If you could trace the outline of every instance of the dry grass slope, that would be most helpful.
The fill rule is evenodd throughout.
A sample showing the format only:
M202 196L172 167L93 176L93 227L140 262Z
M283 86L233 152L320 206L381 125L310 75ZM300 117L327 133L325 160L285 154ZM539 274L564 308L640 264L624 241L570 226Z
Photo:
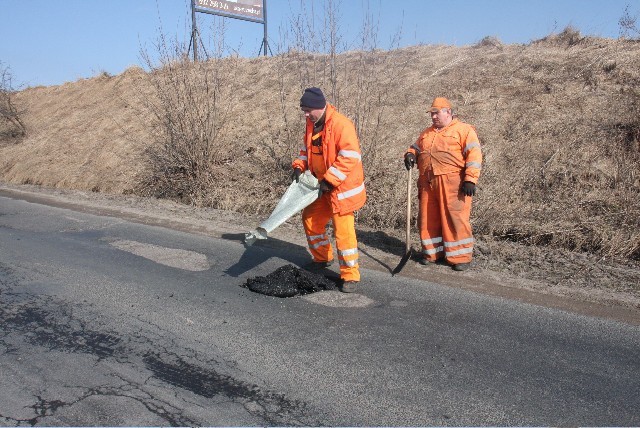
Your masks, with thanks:
M451 98L461 119L477 126L485 157L478 197L474 200L473 227L478 238L485 242L505 241L550 249L571 250L634 262L640 258L640 42L589 38L567 29L562 33L524 45L505 45L489 37L472 47L418 46L390 51L348 52L334 58L292 51L275 57L217 59L196 65L181 60L148 73L135 67L115 77L103 76L52 87L29 88L16 94L16 103L27 111L24 116L28 137L18 144L0 146L0 179L9 182L168 198L195 205L256 214L268 214L288 184L289 166L299 147L303 125L297 102L304 86L323 86L330 100L355 121L361 138L369 200L357 219L362 226L391 231L403 228L406 172L402 163L403 152L429 123L425 106L435 95Z

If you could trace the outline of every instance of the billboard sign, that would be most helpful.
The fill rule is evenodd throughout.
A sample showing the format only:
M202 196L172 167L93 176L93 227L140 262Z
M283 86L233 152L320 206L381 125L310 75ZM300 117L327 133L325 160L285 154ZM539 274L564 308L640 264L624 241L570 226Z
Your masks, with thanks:
M195 0L195 5L198 12L209 13L222 16L241 19L255 22L264 23L263 0Z

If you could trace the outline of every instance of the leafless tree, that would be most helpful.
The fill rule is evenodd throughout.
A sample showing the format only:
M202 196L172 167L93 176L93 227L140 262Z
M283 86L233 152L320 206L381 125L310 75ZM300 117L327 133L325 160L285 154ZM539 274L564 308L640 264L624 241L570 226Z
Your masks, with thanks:
M640 37L640 29L637 25L637 16L632 15L629 4L625 8L623 15L620 19L619 22L621 32L621 36L625 37L636 38Z
M0 140L5 141L18 140L22 138L26 135L26 128L21 116L23 112L18 109L14 101L15 90L13 86L12 75L9 67L0 62Z

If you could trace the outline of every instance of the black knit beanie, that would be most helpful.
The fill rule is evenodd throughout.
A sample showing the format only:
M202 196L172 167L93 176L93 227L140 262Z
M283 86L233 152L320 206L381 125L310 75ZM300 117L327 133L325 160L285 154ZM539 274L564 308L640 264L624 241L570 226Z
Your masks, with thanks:
M306 88L300 100L300 107L305 107L317 109L323 109L326 105L326 100L323 93L320 89L315 87Z

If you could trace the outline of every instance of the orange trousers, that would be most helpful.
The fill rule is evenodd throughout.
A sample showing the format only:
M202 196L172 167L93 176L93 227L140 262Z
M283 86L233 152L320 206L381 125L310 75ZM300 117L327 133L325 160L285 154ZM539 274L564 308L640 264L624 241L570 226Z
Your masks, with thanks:
M326 231L327 224L331 220L333 224L341 279L348 281L360 281L360 276L358 258L359 258L355 228L355 220L353 212L342 215L332 212L330 193L325 193L302 211L302 219L310 252L314 261L328 261L333 260L333 250Z
M419 212L419 225L423 256L426 260L433 261L444 258L450 264L469 263L472 258L474 240L470 223L470 217L472 198L465 195L461 192L463 176L457 173L434 176L428 172L420 176L418 180Z

